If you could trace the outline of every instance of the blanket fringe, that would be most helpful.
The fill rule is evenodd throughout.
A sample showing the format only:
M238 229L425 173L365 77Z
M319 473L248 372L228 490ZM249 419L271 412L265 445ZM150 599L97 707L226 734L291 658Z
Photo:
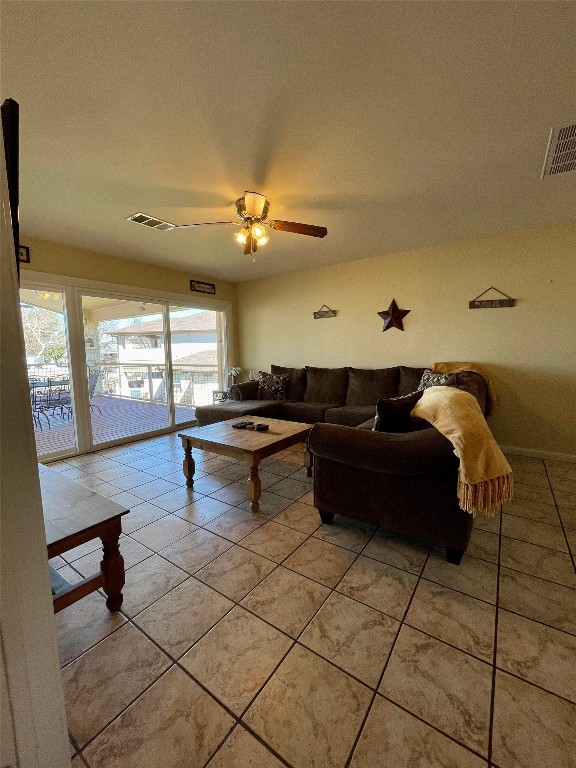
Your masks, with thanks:
M513 479L512 472L495 478L483 481L472 485L465 483L459 478L458 483L458 496L461 508L469 512L474 516L479 513L489 516L493 516L503 503L507 503L512 500L513 488Z

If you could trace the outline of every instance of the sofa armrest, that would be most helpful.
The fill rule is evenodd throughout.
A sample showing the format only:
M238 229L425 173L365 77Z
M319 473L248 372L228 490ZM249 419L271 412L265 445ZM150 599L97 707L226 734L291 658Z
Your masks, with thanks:
M454 454L452 443L433 427L413 432L401 433L374 432L357 428L324 423L317 423L311 431L308 440L308 449L313 456L327 459L361 469L392 475L424 475L455 471L458 467L458 460Z
M256 400L257 396L259 381L248 381L236 384L235 384L230 387L230 392L234 400L242 401L243 400Z

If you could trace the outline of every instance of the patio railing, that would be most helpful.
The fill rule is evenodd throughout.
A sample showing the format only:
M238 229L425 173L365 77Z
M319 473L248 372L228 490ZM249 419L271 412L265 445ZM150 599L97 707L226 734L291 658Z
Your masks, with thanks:
M117 364L103 363L96 366L90 365L90 373L96 369L100 372L94 394L144 400L152 403L167 404L166 370L164 365L144 363ZM214 389L218 389L218 366L206 366L182 365L175 363L173 369L174 400L176 405L182 407L191 407L211 403Z
M60 377L68 377L69 373L69 369L67 365L47 364L49 365L27 365L29 379L40 379L45 380Z
M93 392L89 392L91 397L98 395L140 400L157 404L167 404L166 370L164 365L145 363L111 363L102 361L88 366L88 381L94 371L98 371ZM174 402L179 407L191 407L212 403L214 390L219 388L218 366L179 364L175 362L173 368ZM56 378L69 376L68 366L45 365L28 365L28 380L40 379L46 381Z

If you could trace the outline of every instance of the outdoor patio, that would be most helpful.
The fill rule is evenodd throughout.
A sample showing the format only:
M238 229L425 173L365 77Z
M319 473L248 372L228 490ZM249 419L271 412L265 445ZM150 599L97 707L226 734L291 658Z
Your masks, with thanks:
M108 396L97 395L90 400L94 407L91 413L94 443L99 444L168 427L168 407L164 404L154 404L146 401ZM74 421L61 415L48 413L49 427L45 418L41 416L42 430L35 426L35 434L37 453L39 457L67 450L71 451L75 449ZM176 407L176 424L185 424L195 419L195 407Z

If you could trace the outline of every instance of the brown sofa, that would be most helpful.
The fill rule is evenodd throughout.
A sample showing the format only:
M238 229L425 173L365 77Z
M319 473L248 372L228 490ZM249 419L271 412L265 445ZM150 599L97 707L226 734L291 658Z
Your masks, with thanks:
M335 368L323 368L307 366L303 368L290 368L272 365L271 373L289 373L289 379L286 400L257 400L258 381L244 382L231 387L232 401L197 407L196 416L200 426L250 414L263 418L268 417L311 423L323 422L354 427L363 426L372 429L376 405L379 399L405 395L416 390L425 369L401 366L373 370L349 367ZM483 379L475 373L458 374L458 386L472 392L485 410L486 393Z
M231 387L233 401L197 408L198 422L202 425L250 414L314 423L307 444L314 461L314 503L324 523L331 523L336 514L367 522L398 533L427 540L446 549L447 560L458 564L468 544L473 526L473 516L460 509L457 497L458 462L451 443L433 427L425 422L406 432L372 432L377 400L409 394L417 389L425 369L404 366L375 370L348 368L329 369L306 367L301 370L272 366L272 373L290 373L287 400L257 400L258 381L247 382ZM482 377L472 372L458 373L454 385L476 396L483 412L487 413L487 389Z
M428 423L414 423L412 431L400 432L369 431L369 422L356 429L334 424L316 424L309 435L308 448L314 461L314 503L324 523L332 523L335 513L376 525L388 530L427 541L446 548L447 561L458 565L469 543L474 521L473 516L460 508L457 496L458 462L451 442ZM471 371L456 375L456 386L475 395L483 411L487 413L487 390L483 378Z
M473 516L459 508L457 493L458 461L453 452L452 444L433 427L407 433L385 433L331 424L316 424L310 433L308 447L313 458L314 474L314 503L324 523L331 523L336 514L367 522L397 533L425 540L445 548L448 561L458 564L467 547L473 527Z

